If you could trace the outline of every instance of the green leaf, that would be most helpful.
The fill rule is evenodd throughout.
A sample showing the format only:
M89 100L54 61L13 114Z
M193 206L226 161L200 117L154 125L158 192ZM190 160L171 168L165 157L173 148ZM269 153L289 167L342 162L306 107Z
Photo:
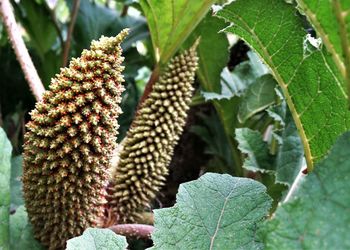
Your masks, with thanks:
M228 40L225 33L219 33L219 31L224 24L224 21L213 17L209 12L206 16L199 24L186 41L184 47L190 47L200 36L200 42L198 46L197 51L199 59L199 67L196 73L200 81L203 90L211 92L220 92L221 88L220 81L221 77L220 76L223 69L226 65L229 57L229 45Z
M349 152L350 144L350 133L348 132L339 138L327 157L317 165L314 171L303 178L295 192L293 192L289 201L280 206L272 220L267 221L261 229L260 235L264 242L267 249L311 249L350 249L350 239L348 236L350 229L350 184L349 180L350 164L350 156Z
M284 121L285 126L280 136L281 142L279 146L277 155L275 160L276 178L276 182L289 184L291 186L304 164L304 151L302 143L296 127L294 122L289 112L288 112Z
M237 0L226 6L217 13L217 15L234 24L225 29L242 37L260 56L269 67L280 86L290 109L304 145L305 155L309 170L313 169L313 164L323 158L335 141L338 136L350 128L350 113L347 108L346 95L343 88L344 84L329 55L324 48L316 48L311 45L303 28L302 20L296 13L296 8L282 0Z
M212 140L217 141L219 146L227 149L224 150L230 154L225 154L225 158L223 158L213 161L209 169L215 171L230 173L237 176L243 176L241 154L237 148L237 144L234 138L234 132L236 127L240 125L237 117L242 95L251 84L258 78L263 75L268 73L268 70L255 53L251 52L248 52L249 61L244 61L235 67L232 73L226 68L221 72L221 92L200 92L206 101L212 101L221 121L223 127L223 131L226 135L227 139L223 140L216 136L213 136ZM213 147L213 143L208 143L209 147ZM260 119L263 123L266 119ZM201 86L205 89L205 85ZM228 141L228 145L224 142ZM220 162L229 164L221 164Z
M97 250L104 249L123 250L127 248L127 242L125 237L115 234L112 230L108 229L89 228L84 231L83 235L74 238L67 241L67 250Z
M288 107L287 109L286 104L284 100L280 105L274 105L269 107L266 111L269 115L274 120L280 124L280 125L285 126L285 120L287 113Z
M19 9L18 13L16 16L20 18L22 24L29 36L31 45L33 45L41 59L41 60L45 60L45 55L53 46L57 39L57 33L54 24L51 19L49 11L43 3L38 3L37 1L27 0L21 0L20 4L17 4Z
M155 232L151 235L155 246L150 249L165 249L169 250L176 249L260 249L261 245L257 240L255 236L257 227L264 216L266 216L271 204L271 200L266 193L266 189L262 184L250 179L233 177L226 174L219 174L207 173L199 178L198 180L189 182L185 184L181 184L177 196L177 203L174 207L155 210Z
M257 171L264 173L273 173L274 168L273 159L271 155L269 154L268 147L267 143L263 140L262 136L259 131L255 131L248 128L239 128L235 130L236 135L236 139L239 143L238 147L241 151L243 153L249 156L245 159L243 167L248 170L256 172Z
M191 126L191 131L197 135L207 144L205 149L205 153L211 156L212 160L206 165L206 171L213 172L226 173L230 173L234 174L234 163L233 161L231 147L229 138L227 136L218 116L214 111L210 115L203 115L199 114L201 121L201 125L195 125Z
M25 249L38 250L45 249L34 237L31 224L28 220L27 214L24 206L20 206L13 215L10 216L10 245L11 249Z
M168 1L170 0L140 0L140 4L147 19L153 45L157 60L159 60L161 64L165 64L176 52L181 45L196 27L198 23L202 20L215 0L204 0L200 1L186 0Z
M272 146L270 141L270 145L264 141L260 132L252 130L248 128L242 128L236 129L236 139L239 143L238 147L247 157L244 161L243 167L248 170L255 172L265 173L274 175L276 183L287 185L291 185L303 165L303 147L293 120L289 112L283 115L283 112L279 115L274 113L283 124L283 129L274 132L274 136L278 138L276 147L277 147L275 155L270 154L269 150ZM273 107L277 110L277 107L281 107L281 105Z
M13 5L16 11L16 16L20 21L26 33L29 47L34 48L34 50L31 50L31 55L40 77L45 87L47 87L51 79L57 71L59 71L61 64L61 56L60 52L61 46L55 26L55 24L52 20L49 7L42 1L23 0ZM61 29L59 22L57 24L58 29Z
M265 109L274 103L276 98L276 95L274 90L277 84L271 74L267 74L260 77L253 82L248 88L242 98L239 109L238 114L238 119L240 123L244 123L248 119L257 113Z
M149 34L145 20L143 18L127 16L121 17L120 13L119 13L114 10L95 3L90 1L81 1L74 31L74 38L77 42L76 46L78 54L84 49L89 47L92 40L98 39L101 35L110 36L116 36L123 28L130 28L130 32L122 46L124 51L129 50L136 41L146 38ZM72 6L72 0L68 3Z
M10 202L10 181L11 161L11 157L12 147L8 139L4 130L0 127L0 249L9 249L9 224Z
M350 12L350 3L348 0L326 1L321 3L316 0L298 0L299 7L306 15L311 24L313 25L317 33L322 39L323 44L327 47L327 49L332 55L333 60L344 78L346 78L346 71L350 72L350 17L349 13L345 14L346 12Z
M11 159L11 180L10 184L11 188L11 210L14 210L21 205L25 204L24 203L22 195L22 184L21 180L22 170L22 163L23 161L22 156L16 156Z
M202 94L205 100L218 100L229 99L235 96L241 96L251 83L252 84L258 78L263 75L269 73L269 72L265 65L261 61L255 53L250 51L246 54L248 54L249 61L245 61L241 63L234 68L233 72L230 72L226 66L221 73L221 80L220 84L222 88L218 90L218 86L214 85L215 87L210 86L206 87L208 85L202 85L203 89Z

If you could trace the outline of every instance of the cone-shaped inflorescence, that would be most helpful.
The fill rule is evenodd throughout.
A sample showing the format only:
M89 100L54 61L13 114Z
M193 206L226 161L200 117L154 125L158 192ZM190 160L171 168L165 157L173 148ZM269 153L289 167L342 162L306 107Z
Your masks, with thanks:
M51 81L50 90L45 92L43 99L30 114L32 119L26 126L29 131L25 134L24 153L24 160L23 187L25 202L29 217L33 225L36 238L51 249L64 249L66 240L83 233L84 229L99 225L99 221L103 215L106 193L105 189L110 175L110 162L111 154L115 148L118 125L117 118L121 111L119 105L124 88L122 84L124 80L121 73L123 69L120 43L127 34L127 30L123 30L118 36L110 38L103 37L98 41L93 41L89 50L84 50L80 58L71 60L69 68L63 68L59 74Z
M137 220L137 212L148 205L162 186L168 173L168 166L171 160L174 148L178 141L186 121L187 115L193 92L193 84L198 62L198 58L196 52L196 44L193 47L171 60L164 72L159 79L154 85L146 100L142 103L127 135L123 142L123 147L119 155L119 160L113 176L110 194L110 204L113 209L119 223L130 222Z

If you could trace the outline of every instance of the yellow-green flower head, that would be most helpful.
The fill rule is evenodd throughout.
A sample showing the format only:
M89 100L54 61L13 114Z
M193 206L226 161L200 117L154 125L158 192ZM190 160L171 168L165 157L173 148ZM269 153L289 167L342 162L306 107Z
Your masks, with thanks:
M45 92L43 100L39 102L31 113L31 121L26 125L27 129L25 136L24 150L23 189L26 208L37 239L50 249L64 249L66 240L81 234L88 227L98 226L100 220L103 216L106 193L105 189L110 176L110 162L111 154L115 148L118 125L117 118L121 112L119 105L123 88L122 65L123 59L120 44L129 31L123 30L117 37L103 37L98 41L93 41L89 50L84 50L80 58L72 59L68 68L63 68L59 74L51 81L50 90Z
M153 86L153 88L146 100L142 103L140 108L123 143L123 148L120 153L118 164L113 175L110 196L110 204L116 215L118 222L131 222L136 220L137 212L148 205L163 185L168 173L168 168L173 154L174 148L178 141L186 122L187 114L193 93L193 84L198 62L195 45L184 53L172 59L159 79Z

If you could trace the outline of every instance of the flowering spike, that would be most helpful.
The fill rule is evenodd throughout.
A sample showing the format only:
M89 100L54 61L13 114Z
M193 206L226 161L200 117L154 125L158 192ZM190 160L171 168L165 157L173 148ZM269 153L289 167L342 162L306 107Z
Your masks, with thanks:
M178 141L185 125L190 102L193 92L193 84L198 62L196 50L197 42L193 47L171 60L164 72L160 77L159 81L154 84L153 88L148 97L142 104L133 123L130 128L124 141L122 150L120 151L118 164L113 175L110 192L110 204L116 215L119 223L136 221L137 212L149 204L163 185L168 173L168 166L170 163L174 148Z
M26 126L28 130L25 135L24 152L23 184L24 198L30 221L33 225L36 238L51 249L64 249L66 240L81 234L88 227L99 226L99 222L103 216L106 192L105 188L110 177L110 163L111 153L115 148L118 125L117 118L121 112L119 105L123 89L122 64L123 59L120 44L129 31L123 30L117 37L103 37L98 41L93 41L89 50L84 50L80 58L72 59L68 68L63 68L59 74L51 81L50 90L45 92L43 99L31 113L31 120Z

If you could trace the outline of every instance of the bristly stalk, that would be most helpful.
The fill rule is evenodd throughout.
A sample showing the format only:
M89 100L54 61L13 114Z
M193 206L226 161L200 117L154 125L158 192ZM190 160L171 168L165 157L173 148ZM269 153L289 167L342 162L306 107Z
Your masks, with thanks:
M117 223L136 222L138 213L148 206L157 193L164 184L174 149L181 135L186 122L187 114L193 93L193 83L198 63L198 59L196 49L198 41L190 49L171 60L157 82L155 82L147 98L141 103L136 116L126 137L123 142L123 147L119 155L119 160L111 181L110 196L109 204L114 212Z
M28 130L25 136L24 150L23 187L26 208L37 239L50 249L64 249L66 241L71 238L80 235L86 228L99 226L104 216L106 197L106 188L110 175L110 161L113 151L116 147L116 139L118 126L117 119L121 111L119 104L121 100L121 94L124 89L121 63L125 60L121 55L122 51L120 44L129 31L123 30L118 36L109 38L103 37L98 41L93 41L89 50L84 50L80 58L72 60L68 68L63 68L50 83L50 90L44 93L43 100L37 103L35 108L31 113L31 120L26 126Z

